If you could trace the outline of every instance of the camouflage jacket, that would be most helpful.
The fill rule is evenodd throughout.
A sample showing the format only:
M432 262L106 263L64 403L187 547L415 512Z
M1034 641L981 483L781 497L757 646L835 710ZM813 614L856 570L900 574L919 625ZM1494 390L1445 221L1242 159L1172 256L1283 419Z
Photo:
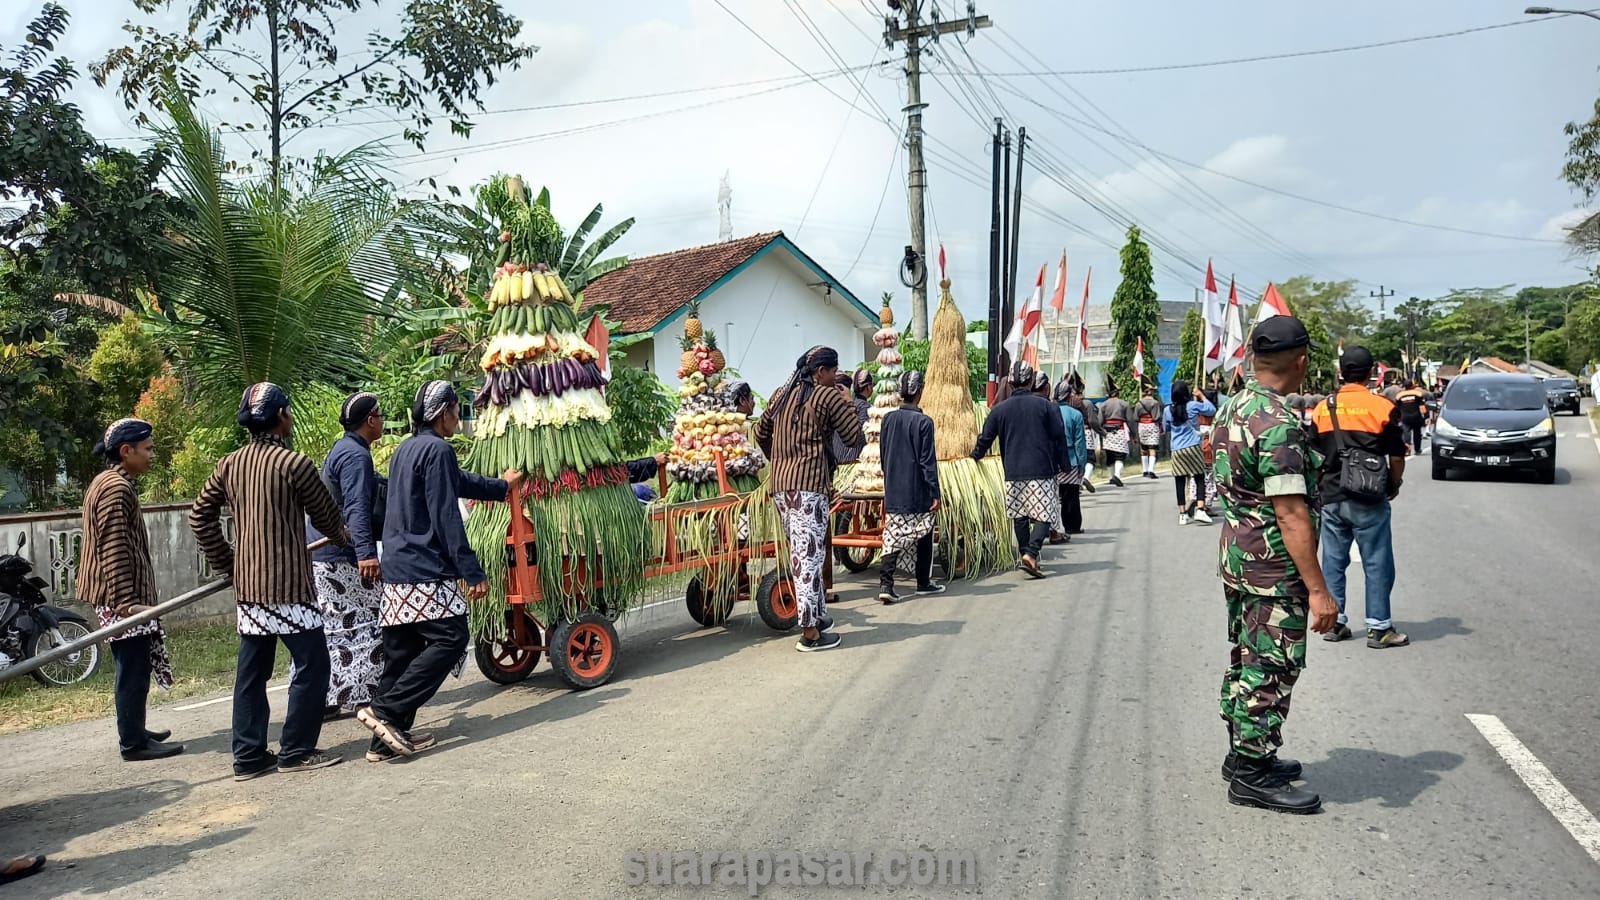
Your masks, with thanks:
M1276 595L1304 595L1306 591L1296 566L1287 552L1271 500L1273 496L1302 495L1313 508L1313 534L1317 525L1314 504L1317 474L1323 460L1308 438L1298 415L1289 409L1283 396L1252 381L1247 388L1229 399L1218 412L1213 424L1212 438L1215 449L1214 471L1224 518L1220 536L1219 573L1226 587L1249 593Z

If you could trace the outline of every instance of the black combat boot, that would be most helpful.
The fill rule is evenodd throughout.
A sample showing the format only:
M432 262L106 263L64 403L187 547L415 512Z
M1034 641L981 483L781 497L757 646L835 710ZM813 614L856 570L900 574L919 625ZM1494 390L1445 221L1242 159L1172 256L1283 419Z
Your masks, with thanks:
M1321 801L1317 794L1297 787L1272 772L1271 760L1241 757L1228 789L1228 801L1233 804L1293 814L1311 814L1321 811Z
M1274 755L1264 760L1269 763L1272 774L1285 780L1298 780L1302 777L1303 768L1300 762L1292 759L1282 759ZM1222 765L1221 771L1223 780L1231 782L1241 757L1235 751L1230 750Z

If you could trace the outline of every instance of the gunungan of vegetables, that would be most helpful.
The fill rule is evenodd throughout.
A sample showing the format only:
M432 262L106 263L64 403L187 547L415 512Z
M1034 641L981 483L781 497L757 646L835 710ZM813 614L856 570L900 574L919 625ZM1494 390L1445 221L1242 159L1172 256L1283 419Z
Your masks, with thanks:
M716 453L722 454L727 475L735 490L745 492L758 487L757 473L767 464L763 454L748 441L745 431L747 418L736 410L723 352L718 348L715 335L702 325L697 304L691 303L685 324L679 370L681 407L675 419L672 448L669 453L668 474L673 481L666 498L672 502L709 498L717 493Z
M864 428L867 442L858 461L853 489L856 493L867 494L883 493L884 479L881 465L880 439L884 416L901 405L898 383L903 361L897 347L899 336L893 328L894 323L889 294L885 293L879 315L880 329L873 336L873 342L879 349L876 359L879 366L875 386L875 397Z

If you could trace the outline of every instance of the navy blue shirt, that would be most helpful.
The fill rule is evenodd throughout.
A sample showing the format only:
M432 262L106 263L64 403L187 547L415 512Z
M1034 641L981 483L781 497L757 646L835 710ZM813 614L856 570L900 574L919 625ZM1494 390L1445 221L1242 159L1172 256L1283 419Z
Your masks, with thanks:
M906 403L884 416L880 438L880 450L884 482L884 509L886 513L903 514L924 514L931 510L932 502L941 497L935 450L934 426L932 420L916 406Z
M348 547L327 546L314 551L312 557L315 562L355 564L359 560L376 560L378 556L371 521L373 507L379 485L368 441L354 433L347 433L332 446L322 466L322 479L334 488L334 494L340 502L342 516L350 533L351 541ZM306 530L308 544L319 540L324 536L308 523Z
M430 428L424 428L398 446L390 462L387 511L383 533L382 577L388 584L420 584L462 580L473 586L486 580L483 571L468 541L457 500L504 501L509 487L505 481L461 471L454 448Z
M990 410L971 457L981 460L997 439L1001 445L1001 455L1006 481L1013 482L1054 479L1058 473L1067 471L1071 467L1068 445L1063 418L1056 404L1035 393L1015 393Z

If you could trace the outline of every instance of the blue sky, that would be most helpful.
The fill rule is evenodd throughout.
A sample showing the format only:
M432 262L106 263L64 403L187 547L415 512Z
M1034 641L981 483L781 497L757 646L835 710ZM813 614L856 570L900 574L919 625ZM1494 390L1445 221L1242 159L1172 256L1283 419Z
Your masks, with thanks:
M1559 243L1486 238L1403 225L1326 209L1180 166L1186 183L1139 145L1271 187L1401 219L1525 238L1555 238L1579 200L1559 179L1566 121L1584 116L1596 97L1600 22L1579 18L1531 21L1518 3L1436 0L1323 4L996 2L979 4L997 23L965 45L946 39L928 60L926 127L936 153L930 173L930 230L949 247L958 300L974 314L986 299L988 189L962 182L948 167L988 172L988 121L998 105L1037 139L1038 154L1128 212L1174 251L1155 250L1162 297L1188 298L1199 279L1185 263L1211 259L1252 291L1296 274L1359 279L1363 294L1383 283L1403 298L1480 285L1571 283L1584 272ZM411 184L428 177L466 186L496 171L515 171L552 188L559 214L574 219L596 201L640 221L622 248L641 255L716 240L718 178L731 171L736 234L781 228L863 298L891 289L905 302L893 270L908 231L901 155L895 148L902 96L896 65L823 80L838 97L811 83L712 0L624 0L582 5L508 1L542 52L485 98L491 110L571 102L568 108L484 116L472 141L439 136L424 158L395 140L396 177ZM722 0L807 72L838 68L793 11L802 10L849 66L884 62L880 5L869 0ZM1073 284L1094 265L1094 303L1110 298L1122 228L1034 170L1026 179L1029 198L1090 234L1025 212L1019 281L1067 249ZM1527 25L1382 49L1218 67L1042 79L1009 73L1160 66L1365 44L1525 20ZM83 69L117 42L132 5L122 0L78 0L65 50ZM135 134L122 105L85 78L74 97L103 136ZM301 146L339 147L388 135L393 125L319 130ZM791 76L797 81L601 104L591 101ZM0 9L0 37L12 44L34 8L23 2ZM383 14L362 14L341 24L352 29L388 26ZM1037 103L1119 135L1069 126ZM984 81L951 69L997 73ZM893 120L883 123L863 92Z

